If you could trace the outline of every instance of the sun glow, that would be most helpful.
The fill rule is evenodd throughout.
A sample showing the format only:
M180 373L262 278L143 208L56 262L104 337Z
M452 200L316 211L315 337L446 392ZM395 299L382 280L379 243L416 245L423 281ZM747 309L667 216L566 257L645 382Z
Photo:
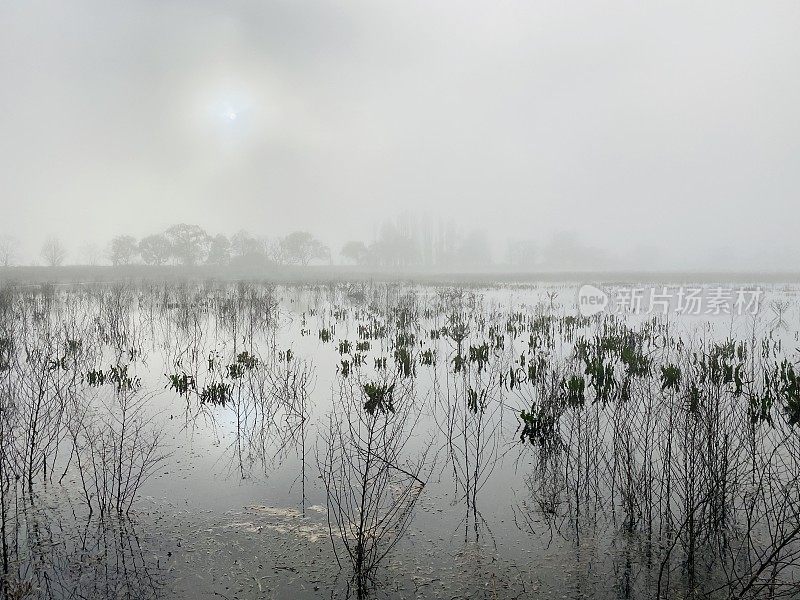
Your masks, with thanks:
M194 92L193 109L190 114L190 126L195 134L214 144L214 148L235 149L240 150L270 134L274 134L279 123L276 112L280 96L280 87L277 83L268 86L258 78L245 82L246 77L239 78L223 77L216 81L197 87Z

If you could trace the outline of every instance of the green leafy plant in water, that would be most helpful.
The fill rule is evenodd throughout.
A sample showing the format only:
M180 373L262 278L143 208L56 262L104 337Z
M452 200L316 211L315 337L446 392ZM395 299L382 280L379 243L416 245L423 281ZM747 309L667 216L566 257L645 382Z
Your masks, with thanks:
M420 363L424 366L432 366L435 362L435 352L431 349L427 349L422 351L420 355Z
M94 387L102 386L105 382L106 377L104 372L101 368L97 370L91 370L87 372L84 379L89 386Z
M669 364L665 366L661 366L661 373L660 377L661 381L661 386L662 392L669 389L673 390L677 390L680 384L682 373L680 368L677 365Z
M765 422L774 427L772 412L774 406L781 405L791 427L800 422L800 381L793 365L786 359L780 364L776 363L772 369L764 368L764 384L760 394L750 393L748 410L751 423L755 425Z
M243 377L245 372L245 368L238 363L233 363L228 365L226 370L227 376L231 379L239 379Z
M237 355L237 364L241 365L245 369L249 371L253 370L257 367L259 363L259 358L251 354L246 351L243 351Z
M68 366L67 365L67 357L65 356L60 358L52 359L49 362L49 368L54 371L59 369L63 370L67 370Z
M639 351L632 345L628 345L621 351L620 358L626 369L629 376L634 377L644 377L650 373L651 363L650 359L646 355Z
M591 386L595 389L595 402L601 402L604 406L612 399L613 393L617 386L614 374L613 364L604 362L602 355L598 353L597 356L586 362L585 374L589 377Z
M544 378L547 368L547 362L546 355L542 353L537 353L535 356L531 357L527 364L527 378L534 385Z
M743 382L744 362L747 355L745 345L741 342L737 343L731 340L714 344L708 353L700 356L695 355L695 363L699 371L701 382L710 382L715 385L733 384L740 395Z
M259 363L259 359L245 350L237 355L237 360L233 363L228 365L226 369L227 376L231 379L239 379L243 377L245 373L251 371L257 367Z
M414 363L411 352L406 347L400 347L395 350L395 360L399 367L403 377L410 377L415 374Z
M577 375L573 375L562 381L562 387L564 394L564 399L569 406L576 407L582 407L585 403L585 389L586 385L584 377Z
M479 392L471 388L467 389L467 407L473 414L477 414L479 411L484 412L487 396L487 391L484 389Z
M700 407L702 398L701 391L697 385L693 380L689 385L687 391L687 397L688 409L691 414L695 415L699 414Z
M779 390L784 403L783 408L788 420L789 425L792 427L800 423L800 376L796 373L793 365L788 360L784 360L780 365L779 374Z
M187 397L191 392L196 390L196 386L194 377L184 372L185 373L178 373L167 375L169 381L165 387L165 388L170 388L177 392L180 396Z
M761 395L754 394L750 394L748 411L751 424L756 425L765 422L772 426L773 422L771 411L775 398L771 384L767 384Z
M342 377L346 378L349 376L351 369L351 364L350 360L346 359L342 359L340 363L339 370L342 375Z
M522 426L520 439L523 443L527 442L534 445L538 445L543 448L551 448L555 446L558 440L558 415L554 412L534 403L531 408L530 412L522 410L520 414L520 419Z
M377 319L373 319L369 324L359 324L357 328L358 335L360 339L368 340L369 339L380 339L386 337L386 328L385 324L381 323Z
M231 399L231 394L232 388L229 384L222 382L216 382L208 385L203 388L200 393L200 404L211 404L215 406L225 406L227 402Z
M470 346L469 351L469 360L473 363L477 363L478 371L480 373L488 363L489 359L489 348L488 344L484 342L484 343L478 346Z
M459 314L451 314L448 318L448 324L445 329L447 336L456 343L460 345L469 334L469 328L463 317Z
M507 375L500 375L500 382L506 389L513 390L521 384L525 379L525 375L523 369L510 366Z
M364 392L367 398L364 407L365 411L370 415L375 414L376 410L384 414L395 412L393 401L393 395L395 384L380 384L369 382L363 386Z
M402 331L397 334L395 341L395 347L402 348L412 347L415 343L415 335L412 333L402 332Z
M491 343L492 347L496 349L503 349L505 346L505 337L503 333L499 331L499 328L495 326L491 326L489 330L489 336Z
M128 365L112 365L108 374L107 379L115 385L117 393L121 393L125 391L131 391L137 388L141 385L141 381L139 377L132 377L128 375Z
M82 349L83 345L81 340L68 339L65 343L65 351L67 355L75 355Z

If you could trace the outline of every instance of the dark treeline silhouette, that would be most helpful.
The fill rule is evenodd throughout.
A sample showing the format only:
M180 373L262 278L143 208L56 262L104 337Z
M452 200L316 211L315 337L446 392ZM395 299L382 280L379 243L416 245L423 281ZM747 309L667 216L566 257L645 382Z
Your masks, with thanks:
M198 225L182 223L170 226L162 232L151 234L138 239L130 235L116 235L108 244L104 253L92 244L83 245L71 263L97 265L102 255L113 266L137 264L194 266L201 265L228 265L245 268L272 265L308 265L314 263L334 263L334 256L328 246L311 233L299 230L275 239L241 230L231 236L210 233ZM489 242L485 232L478 230L464 232L451 221L435 223L419 221L408 213L381 223L373 241L352 240L345 243L337 254L345 264L374 267L486 266L493 263ZM59 237L50 235L40 249L40 258L46 266L55 267L66 264L69 253ZM4 238L0 258L0 266L12 266L17 255L16 240Z
M39 250L40 263L52 268L67 264L93 266L106 262L114 266L136 265L159 266L230 266L240 270L253 270L275 265L294 266L337 263L367 269L462 271L494 271L504 268L519 272L602 270L615 265L623 269L632 266L588 244L575 233L557 232L545 240L526 238L508 240L504 251L496 255L492 252L498 250L482 229L465 229L452 220L425 219L407 212L385 220L376 227L372 236L345 241L336 252L310 232L298 230L276 238L251 233L243 229L232 235L208 232L199 225L183 223L171 225L162 231L138 238L125 234L116 235L102 248L86 242L73 253L55 234L48 236ZM16 237L0 235L0 268L20 264L20 245Z
M295 231L275 241L241 230L229 238L223 234L211 235L198 225L176 224L159 233L146 236L140 240L128 235L120 235L111 240L108 252L108 260L115 266L141 262L148 265L174 264L188 266L207 264L211 265L262 266L270 264L297 265L307 265L313 261L329 261L330 253L328 247L307 231Z
M147 236L139 240L127 235L116 236L110 243L106 258L115 266L139 262L149 265L172 264L190 266L203 264L245 267L258 267L272 264L305 266L315 262L331 263L333 259L330 248L309 232L295 231L277 240L251 234L244 229L229 237L222 234L212 235L197 225L177 224L160 233ZM373 242L354 240L345 243L339 253L343 262L355 265L375 267L459 266L485 266L493 263L488 239L484 232L475 230L464 233L453 222L433 224L417 221L412 215L407 214L383 221ZM58 265L47 258L51 252L43 251L43 257L48 265Z

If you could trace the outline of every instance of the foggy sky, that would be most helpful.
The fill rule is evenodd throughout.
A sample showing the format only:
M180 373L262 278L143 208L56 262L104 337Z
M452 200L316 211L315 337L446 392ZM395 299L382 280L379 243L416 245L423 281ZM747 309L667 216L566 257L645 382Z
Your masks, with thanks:
M215 233L230 234L241 228L269 236L307 228L337 249L345 239L371 239L377 222L404 210L486 229L500 255L508 237L546 240L563 230L632 263L642 256L660 268L696 267L797 269L800 249L797 233L800 192L800 2L491 2L411 0L318 1L0 0L0 232L23 239L26 259L33 260L46 234L60 234L73 253L84 238L102 245L115 234L147 235L177 222L196 223Z

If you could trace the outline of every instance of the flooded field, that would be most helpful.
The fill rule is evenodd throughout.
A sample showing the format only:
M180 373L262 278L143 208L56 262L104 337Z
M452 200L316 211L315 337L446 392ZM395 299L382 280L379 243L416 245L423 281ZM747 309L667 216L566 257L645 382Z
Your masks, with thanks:
M2 494L2 595L11 598L601 598L800 598L800 372L798 368L800 309L796 287L766 286L758 310L747 314L579 314L576 286L554 284L459 287L367 283L285 286L210 283L7 286L0 292L0 486Z

